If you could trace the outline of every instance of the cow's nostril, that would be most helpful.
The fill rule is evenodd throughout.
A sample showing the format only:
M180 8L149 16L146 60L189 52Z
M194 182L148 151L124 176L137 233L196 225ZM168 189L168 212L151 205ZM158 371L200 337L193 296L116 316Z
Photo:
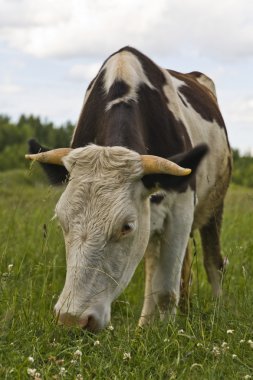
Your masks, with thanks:
M57 322L66 326L78 326L83 328L91 332L96 332L100 329L100 325L98 320L95 315L91 314L84 317L86 318L80 318L74 315L72 315L68 313L63 313L65 314L59 314L57 317Z
M100 329L99 326L98 320L96 318L93 314L91 314L87 316L86 322L87 323L83 324L83 328L84 328L91 332L96 332Z

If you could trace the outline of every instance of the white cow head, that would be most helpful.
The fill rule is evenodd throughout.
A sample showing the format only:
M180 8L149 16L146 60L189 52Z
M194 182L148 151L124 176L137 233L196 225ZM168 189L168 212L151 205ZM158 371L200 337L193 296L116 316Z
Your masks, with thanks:
M155 168L149 163L149 169L142 158L151 156L141 156L137 153L122 147L102 147L94 145L72 150L69 154L62 158L63 163L70 174L69 181L66 188L56 206L56 214L62 228L65 240L67 269L65 284L55 308L59 321L68 325L76 324L93 331L101 329L107 325L110 319L110 310L112 301L125 289L145 252L149 240L150 222L150 215L149 196L151 192L143 185L142 178L147 173L164 172L161 163ZM176 171L182 171L176 175L186 175L190 173L190 169L184 169L170 162Z
M140 180L143 173L140 156L136 153L123 148L103 148L95 146L88 146L87 148L76 149L62 161L70 173L70 180L56 207L56 214L62 227L65 240L67 260L67 271L65 284L55 309L63 323L73 323L73 319L83 326L87 326L94 331L103 327L110 321L110 307L111 303L127 285L144 253L149 239L149 210L148 193Z

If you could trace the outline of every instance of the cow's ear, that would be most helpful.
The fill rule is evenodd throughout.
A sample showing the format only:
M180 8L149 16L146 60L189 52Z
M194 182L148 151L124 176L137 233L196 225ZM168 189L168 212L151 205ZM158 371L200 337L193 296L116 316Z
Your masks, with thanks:
M43 163L39 162L40 166L42 167L46 174L50 183L53 185L60 185L66 182L68 177L68 172L64 166L59 166L59 165ZM30 139L28 142L29 153L31 154L35 154L49 151L50 149L41 145L34 139Z
M208 152L208 146L205 144L201 144L187 152L168 158L171 161L176 163L182 167L189 168L192 170L191 174L184 176L177 176L165 174L157 174L145 175L142 179L144 186L150 190L151 192L159 189L160 188L168 191L172 190L176 191L181 192L185 191L189 185L194 189L195 187L195 179L197 170L201 162L204 157Z

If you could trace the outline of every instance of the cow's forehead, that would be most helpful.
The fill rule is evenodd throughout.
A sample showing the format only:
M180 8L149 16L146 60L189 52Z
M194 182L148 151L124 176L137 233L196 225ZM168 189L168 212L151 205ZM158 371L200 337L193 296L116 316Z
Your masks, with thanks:
M71 218L86 212L90 214L97 213L109 214L109 208L115 205L120 206L125 206L132 193L136 193L136 185L142 186L141 181L137 181L143 176L143 170L139 153L120 147L103 147L92 145L83 148L78 148L73 150L64 161L65 166L70 170L70 178L67 186L56 206L56 211L58 215L62 213L67 213ZM131 191L132 184L134 184L134 191Z
M70 173L70 182L74 181L76 186L79 181L89 183L87 182L101 181L101 183L108 181L118 181L116 180L124 181L124 179L129 182L142 176L143 172L140 155L133 151L123 147L105 147L94 145L90 145L86 147L74 149L64 160L64 164Z
M132 220L136 219L136 207L138 208L141 202L143 191L143 186L142 181L130 181L128 176L121 176L103 177L94 175L91 180L84 175L80 178L75 178L69 182L64 192L57 203L55 210L58 217L62 222L69 226L75 226L75 232L81 225L81 231L85 230L91 235L97 225L101 232L109 231L112 226L125 220Z

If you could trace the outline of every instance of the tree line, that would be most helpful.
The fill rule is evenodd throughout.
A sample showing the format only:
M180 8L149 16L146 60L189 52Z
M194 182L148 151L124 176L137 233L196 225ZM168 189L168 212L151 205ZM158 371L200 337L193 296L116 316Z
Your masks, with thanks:
M71 122L67 122L63 125L59 126L55 126L53 123L46 120L42 120L38 117L31 115L29 116L21 115L16 123L12 122L8 116L0 115L0 171L10 170L16 168L22 168L29 167L29 163L24 158L24 154L28 153L28 145L27 143L29 139L34 138L39 141L43 145L52 148L65 147L69 146L74 127L74 126Z
M240 151L233 149L233 169L232 180L234 183L248 187L253 187L253 158L250 153L249 153L245 155L240 155Z
M3 171L20 168L25 168L29 167L29 163L24 158L24 154L28 152L28 147L27 143L29 139L34 138L39 141L42 145L52 148L65 147L69 146L71 138L74 128L74 124L67 122L63 125L57 126L53 123L36 116L30 115L29 116L23 115L20 116L17 122L11 121L10 117L5 115L0 115L0 171ZM253 158L250 154L242 156L238 150L233 150L233 156L234 160L232 181L237 184L249 187L253 187Z

